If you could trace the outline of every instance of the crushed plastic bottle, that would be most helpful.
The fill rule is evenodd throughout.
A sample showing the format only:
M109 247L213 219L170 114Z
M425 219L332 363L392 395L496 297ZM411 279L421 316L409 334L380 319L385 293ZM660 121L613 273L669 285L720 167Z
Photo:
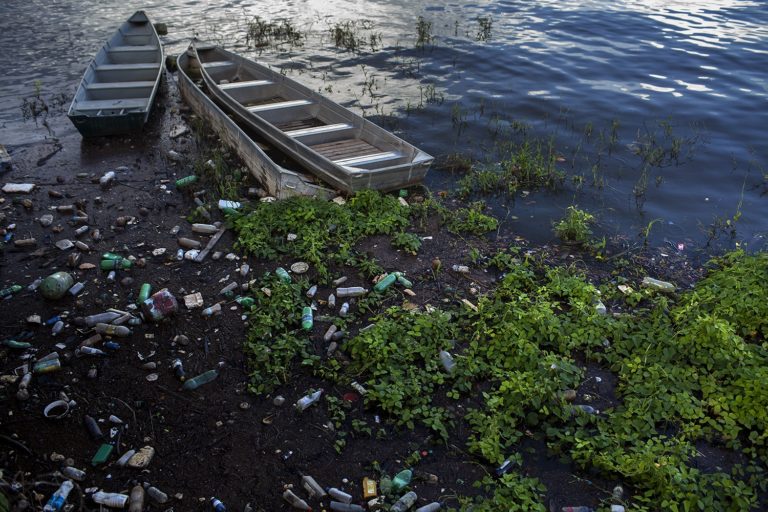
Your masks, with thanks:
M65 480L54 493L44 507L44 512L57 512L62 510L69 494L74 487L74 483L70 480Z
M394 491L398 491L404 488L411 483L412 475L412 471L409 469L405 469L398 473L392 480L392 488Z
M92 498L95 503L114 508L124 508L129 499L128 495L117 493L111 493L99 491L93 494Z
M299 412L303 411L313 404L319 400L323 392L322 388L312 393L307 395L306 395L301 398L295 403L295 407Z
M390 512L405 512L413 506L416 502L418 498L417 494L413 491L410 491L404 495L391 507Z
M300 510L311 511L311 507L302 499L296 495L289 489L282 494L283 499L287 502L293 507Z
M451 269L455 272L463 274L468 274L470 271L469 267L464 265L452 265Z

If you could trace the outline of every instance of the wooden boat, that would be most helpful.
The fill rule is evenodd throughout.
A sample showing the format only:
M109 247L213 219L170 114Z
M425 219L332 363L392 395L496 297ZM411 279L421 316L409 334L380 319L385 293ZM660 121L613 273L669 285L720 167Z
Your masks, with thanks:
M302 173L299 165L295 164L296 171L281 166L266 154L252 134L248 133L219 108L195 82L199 82L204 87L200 72L200 67L192 49L182 53L177 59L178 75L178 85L182 98L204 122L210 123L220 138L232 148L244 162L254 176L270 195L281 199L296 195L305 195L328 199L335 195L334 191L326 187L313 176Z
M136 11L117 31L98 52L87 68L68 112L68 116L84 137L121 134L139 131L147 120L159 86L164 58L161 44L155 29L143 11Z
M433 160L431 156L360 116L287 77L264 66L216 46L192 42L202 67L202 74L212 96L240 121L252 127L268 141L289 155L327 183L347 193L367 188L385 191L420 183Z

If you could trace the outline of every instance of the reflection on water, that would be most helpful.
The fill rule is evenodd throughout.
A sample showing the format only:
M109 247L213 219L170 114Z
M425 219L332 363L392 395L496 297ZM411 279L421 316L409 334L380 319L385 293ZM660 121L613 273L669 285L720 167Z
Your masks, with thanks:
M141 4L154 20L167 22L171 33L164 40L169 55L181 50L192 35L217 41L258 58L348 106L373 117L435 155L465 152L482 161L511 126L525 126L527 134L554 139L569 178L560 194L532 194L533 200L510 202L518 221L508 227L541 241L550 237L549 222L574 202L599 214L605 230L635 236L640 227L659 217L667 223L655 233L660 237L703 239L701 229L716 218L733 216L742 198L739 231L747 238L768 232L764 195L768 157L763 139L768 118L768 8L764 3L738 0L502 1L473 3L327 0L234 0L225 3L175 0ZM72 94L89 59L114 29L138 7L117 1L44 0L6 0L0 7L4 26L0 39L4 72L0 82L0 136L7 143L19 143L33 137L34 125L21 122L20 101L40 84L44 93ZM305 35L302 46L269 47L258 51L246 48L246 23L256 15L266 20L286 18ZM380 49L372 53L364 38L360 54L335 48L330 30L340 21L370 19L373 27L361 37L381 34ZM644 141L649 146L677 140L696 141L691 150L679 158L649 166L647 158L634 154ZM418 16L428 22L432 43L416 48ZM607 149L599 138L618 120L617 143ZM429 183L433 188L450 187L454 178L435 171ZM665 119L674 131L659 125Z

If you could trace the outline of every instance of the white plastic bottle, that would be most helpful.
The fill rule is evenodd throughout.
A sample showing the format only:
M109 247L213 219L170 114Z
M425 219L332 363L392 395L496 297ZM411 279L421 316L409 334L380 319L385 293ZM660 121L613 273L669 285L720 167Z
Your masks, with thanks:
M305 410L319 399L323 392L322 388L313 393L306 395L297 401L295 405L296 409L300 412Z

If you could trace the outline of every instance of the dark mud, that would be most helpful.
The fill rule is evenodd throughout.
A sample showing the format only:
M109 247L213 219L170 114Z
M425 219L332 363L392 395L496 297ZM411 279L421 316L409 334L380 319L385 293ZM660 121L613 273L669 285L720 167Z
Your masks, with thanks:
M191 197L176 190L171 181L191 173L193 163L207 148L190 134L172 140L167 135L173 126L191 122L169 78L157 101L155 112L142 135L83 142L77 133L12 149L14 168L2 176L2 182L29 182L39 185L31 195L3 195L0 207L6 225L15 224L14 239L34 237L38 246L21 250L8 243L0 256L0 285L22 284L25 290L2 302L1 326L4 338L30 329L38 357L65 345L61 372L33 377L28 401L16 399L17 385L4 380L0 393L0 462L5 480L24 483L23 494L40 507L55 489L50 474L62 466L51 457L59 453L88 474L69 498L77 510L96 510L82 498L85 488L98 487L114 492L128 492L134 481L150 482L172 497L166 505L151 504L149 510L210 510L209 497L217 496L236 512L251 502L255 510L289 510L280 496L286 485L300 486L301 474L313 475L321 484L346 489L360 502L362 477L375 477L379 468L392 475L407 465L404 460L419 452L418 470L438 476L438 482L417 481L413 487L425 504L438 498L455 507L455 496L480 493L472 484L494 470L465 452L468 427L459 424L447 444L434 442L426 429L402 430L374 410L365 410L360 400L348 404L347 418L359 418L388 435L384 438L348 436L346 447L338 454L334 448L336 433L326 425L330 419L326 407L311 407L300 415L290 406L310 388L326 386L326 393L340 398L351 389L333 388L311 376L299 376L275 392L287 398L284 406L276 407L271 396L254 396L246 391L249 373L241 347L247 332L241 309L232 301L223 302L221 315L208 318L181 305L178 315L162 323L137 326L131 337L119 339L120 349L103 358L72 356L73 349L89 334L72 323L71 319L134 303L141 283L150 283L155 291L166 286L180 301L184 295L200 291L207 307L223 299L218 292L229 281L245 282L237 271L244 261L252 267L248 279L274 269L279 263L246 259L195 262L168 260L178 249L171 227L181 225L179 236L193 236L185 217L195 207ZM470 243L432 227L417 257L394 251L385 237L368 239L359 250L373 253L384 268L404 270L414 280L417 296L408 300L421 304L446 300L445 288L452 288L471 298L470 288L489 290L498 276L478 270L467 277L443 273L439 279L431 272L431 260L438 255L445 266L466 261ZM62 238L76 239L68 216L48 208L83 200L91 228L101 230L103 240L81 237L91 248L80 261L98 265L101 253L111 251L146 259L146 265L120 275L115 283L106 282L103 271L68 269L86 288L80 296L50 302L25 288L34 280L66 267L68 254L52 245ZM532 433L520 447L524 457L523 474L538 477L547 487L551 507L578 504L597 506L616 484L578 473L567 463L548 453L544 441ZM527 250L552 263L585 266L598 282L613 278L618 258L633 260L626 272L638 272L643 263L683 285L693 282L702 272L679 255L663 249L623 255L620 242L608 251L608 263L558 247L527 247L524 240L517 239ZM105 421L114 414L127 423L109 464L94 468L89 463L101 443L90 438L82 420L86 414ZM591 364L579 395L592 395L596 408L615 406L614 375ZM193 392L183 392L170 364L180 357L189 377L225 363L219 379ZM118 468L113 462L127 449L154 446L157 455L145 470ZM63 393L78 403L69 415L57 421L43 418L43 408ZM51 336L50 327L26 325L26 317L39 314L43 320L67 313L67 323L61 335ZM1 349L2 375L9 375L21 364L17 351ZM513 233L491 239L473 240L471 246L489 250L510 245ZM701 447L708 466L733 465L726 455ZM105 171L125 166L109 189L100 187L97 180ZM142 366L148 360L157 362L159 379L150 383ZM230 252L235 239L228 231L214 250ZM43 229L37 219L49 211L55 218L53 226ZM166 157L171 148L184 155L185 161L177 164ZM122 228L115 224L119 216L134 216L136 221ZM327 325L317 321L312 338L320 340ZM371 285L350 273L349 285ZM177 334L189 337L188 346L173 342ZM124 275L134 278L130 287L119 284ZM98 376L89 380L86 373L95 366ZM152 256L155 248L167 248L163 256ZM60 199L49 198L49 190L63 193ZM68 122L61 117L49 120L51 125ZM331 289L321 287L318 296L327 296ZM470 406L470 398L453 406ZM340 276L350 269L335 269Z

